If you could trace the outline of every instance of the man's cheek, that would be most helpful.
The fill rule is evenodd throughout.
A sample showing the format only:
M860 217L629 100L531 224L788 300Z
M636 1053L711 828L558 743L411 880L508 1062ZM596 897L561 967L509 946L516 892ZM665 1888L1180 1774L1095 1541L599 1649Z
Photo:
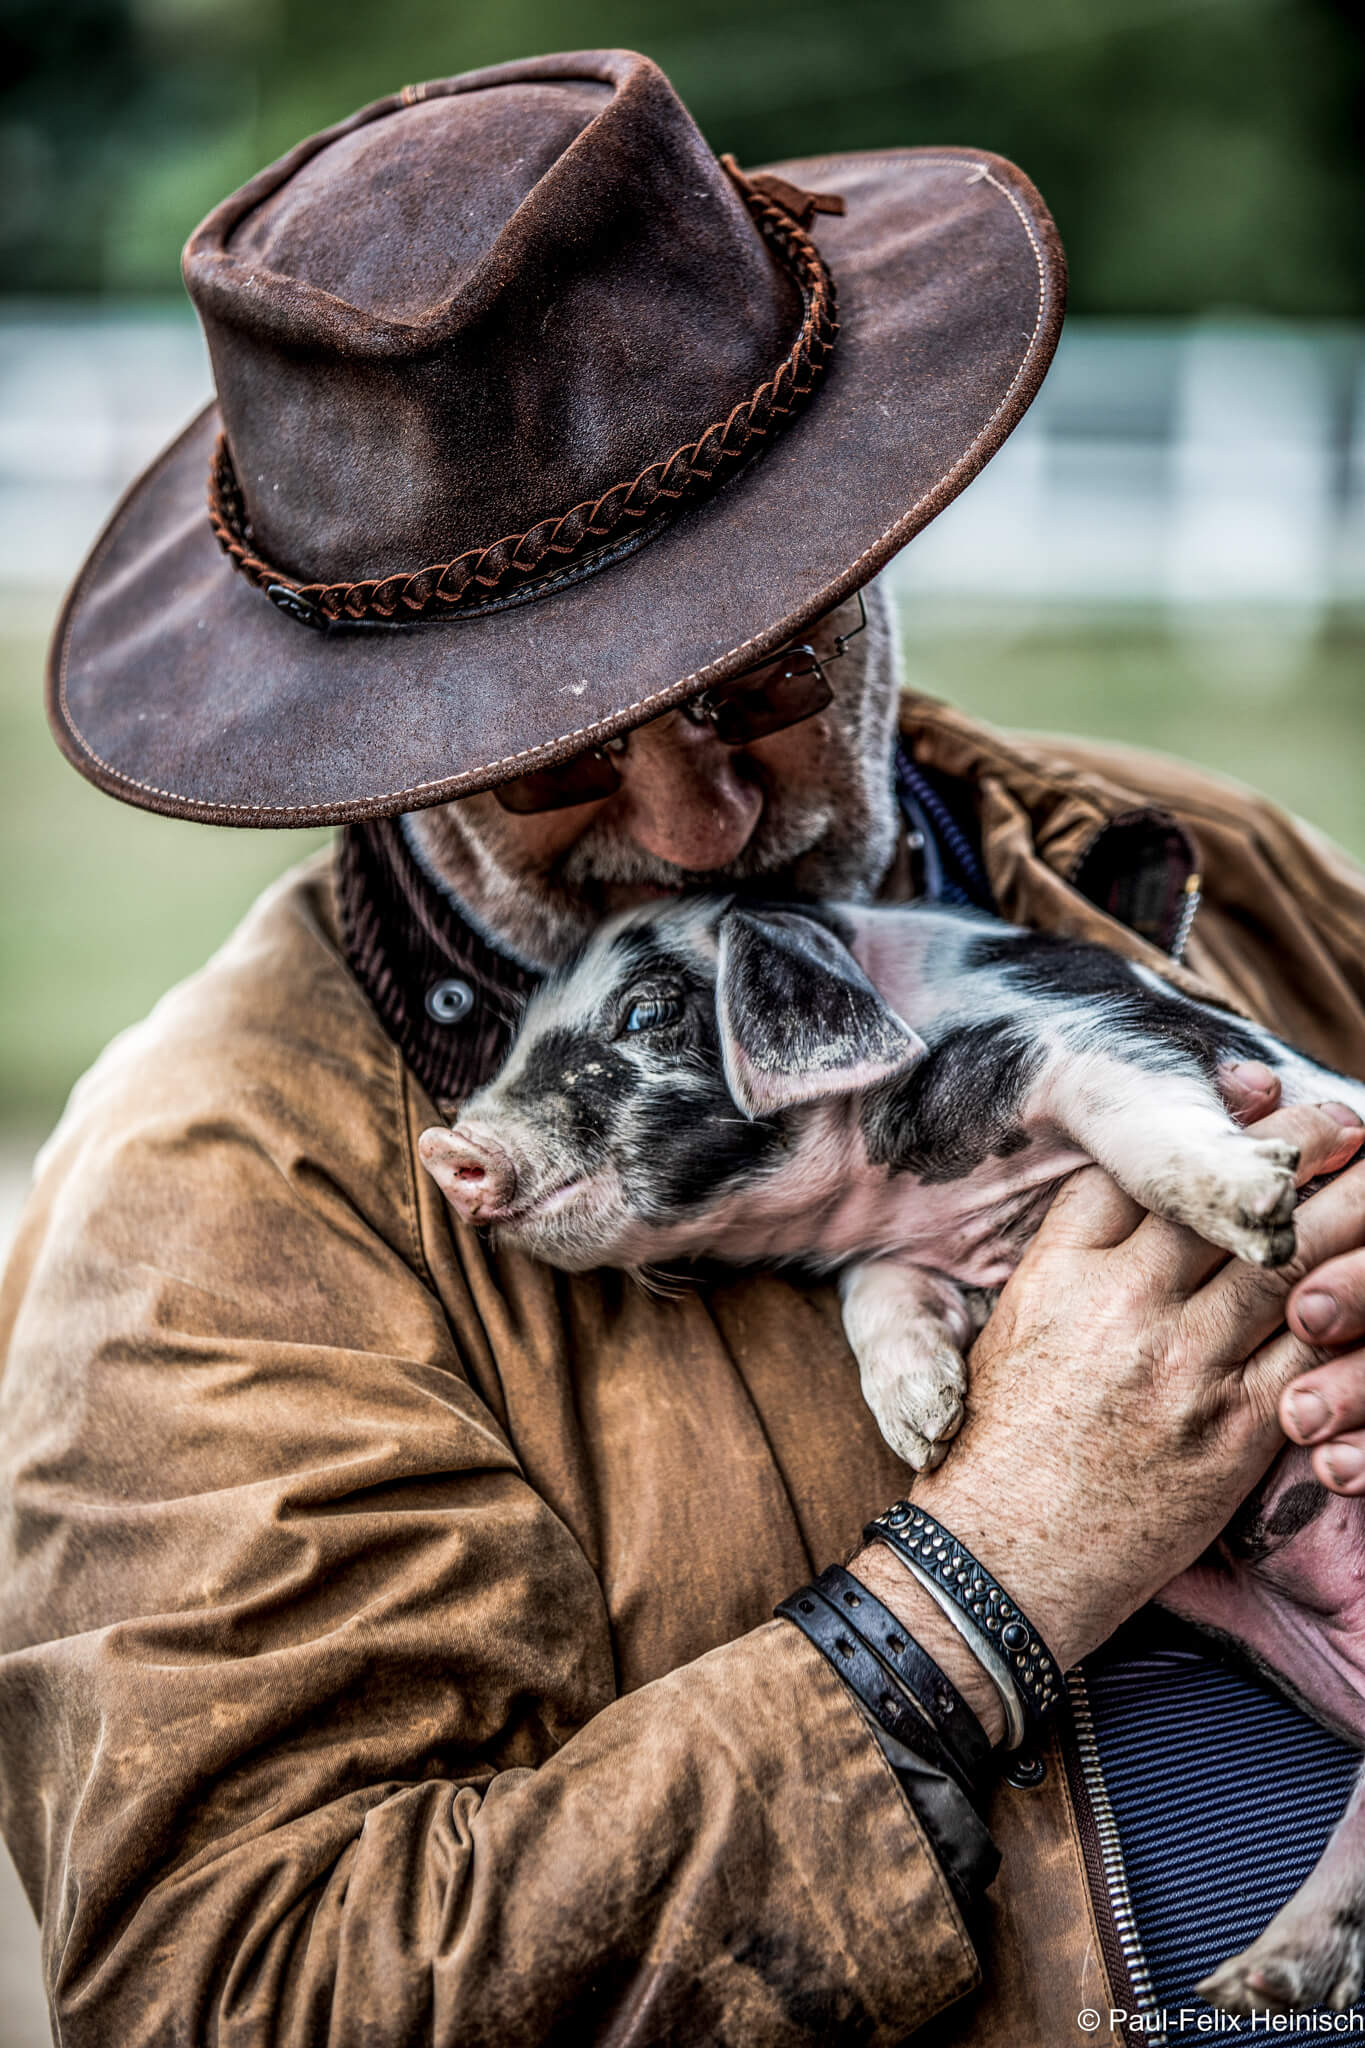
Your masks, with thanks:
M745 752L764 769L769 777L798 799L812 797L820 790L836 736L827 710L752 744Z

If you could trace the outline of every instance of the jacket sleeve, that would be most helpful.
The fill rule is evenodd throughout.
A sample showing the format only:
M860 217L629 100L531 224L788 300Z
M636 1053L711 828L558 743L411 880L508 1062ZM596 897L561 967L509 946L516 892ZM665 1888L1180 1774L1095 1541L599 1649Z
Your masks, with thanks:
M153 1060L97 1071L50 1153L0 1307L5 1512L0 1552L0 1721L5 1831L42 1923L50 1992L64 2047L215 2042L265 2048L440 2043L899 2041L976 1981L976 1959L939 1860L851 1697L813 1649L783 1622L765 1625L625 1697L617 1697L602 1590L572 1535L535 1492L462 1371L447 1317L420 1273L281 1119L178 1111ZM390 1173L392 1159L358 1157L355 1175Z

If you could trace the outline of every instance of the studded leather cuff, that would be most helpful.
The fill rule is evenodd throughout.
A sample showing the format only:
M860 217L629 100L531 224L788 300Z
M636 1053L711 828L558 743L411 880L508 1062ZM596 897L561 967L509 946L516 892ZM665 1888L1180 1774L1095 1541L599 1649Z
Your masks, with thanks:
M891 1548L964 1635L999 1691L1007 1722L1007 1748L1018 1748L1027 1733L1037 1733L1045 1716L1062 1699L1062 1672L1038 1631L979 1560L935 1518L908 1501L902 1499L865 1527L864 1540L881 1542Z

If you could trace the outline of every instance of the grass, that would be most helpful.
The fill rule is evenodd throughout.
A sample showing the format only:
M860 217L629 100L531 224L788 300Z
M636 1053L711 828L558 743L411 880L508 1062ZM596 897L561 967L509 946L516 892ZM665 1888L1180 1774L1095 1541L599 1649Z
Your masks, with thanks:
M13 613L0 632L0 855L6 880L0 899L0 1134L36 1135L53 1120L71 1084L112 1034L144 1013L162 991L203 962L266 882L326 839L319 833L226 831L162 819L110 801L69 770L48 736L40 702L45 618ZM1365 629L1343 626L1309 642L1277 637L1263 622L1229 621L1217 630L1175 635L1164 622L1141 617L1109 623L917 610L906 622L907 665L911 682L996 722L1112 736L1180 753L1268 790L1365 856L1365 761L1360 680Z
M1365 852L1365 622L1340 620L1320 635L1300 639L1277 618L1229 618L1178 630L1161 620L1139 616L1101 622L1041 616L974 616L968 627L960 613L925 612L907 617L905 636L907 681L995 724L1118 740L1179 755L1260 789L1308 819L1361 860Z
M40 696L45 634L36 618L0 630L0 856L6 881L0 900L0 1129L37 1132L51 1123L72 1083L114 1033L142 1015L165 989L197 967L224 938L265 883L326 840L326 833L231 831L192 825L134 810L102 795L67 766L48 733Z

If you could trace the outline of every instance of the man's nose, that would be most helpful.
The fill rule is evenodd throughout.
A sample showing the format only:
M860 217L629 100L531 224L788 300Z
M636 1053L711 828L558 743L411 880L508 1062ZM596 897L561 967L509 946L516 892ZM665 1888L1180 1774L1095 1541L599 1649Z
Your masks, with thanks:
M682 869L705 871L725 867L741 853L757 823L765 801L760 787L741 772L741 758L717 739L709 724L694 722L680 710L632 732L625 752L617 762L623 785L615 801L617 816L631 839L643 850Z

